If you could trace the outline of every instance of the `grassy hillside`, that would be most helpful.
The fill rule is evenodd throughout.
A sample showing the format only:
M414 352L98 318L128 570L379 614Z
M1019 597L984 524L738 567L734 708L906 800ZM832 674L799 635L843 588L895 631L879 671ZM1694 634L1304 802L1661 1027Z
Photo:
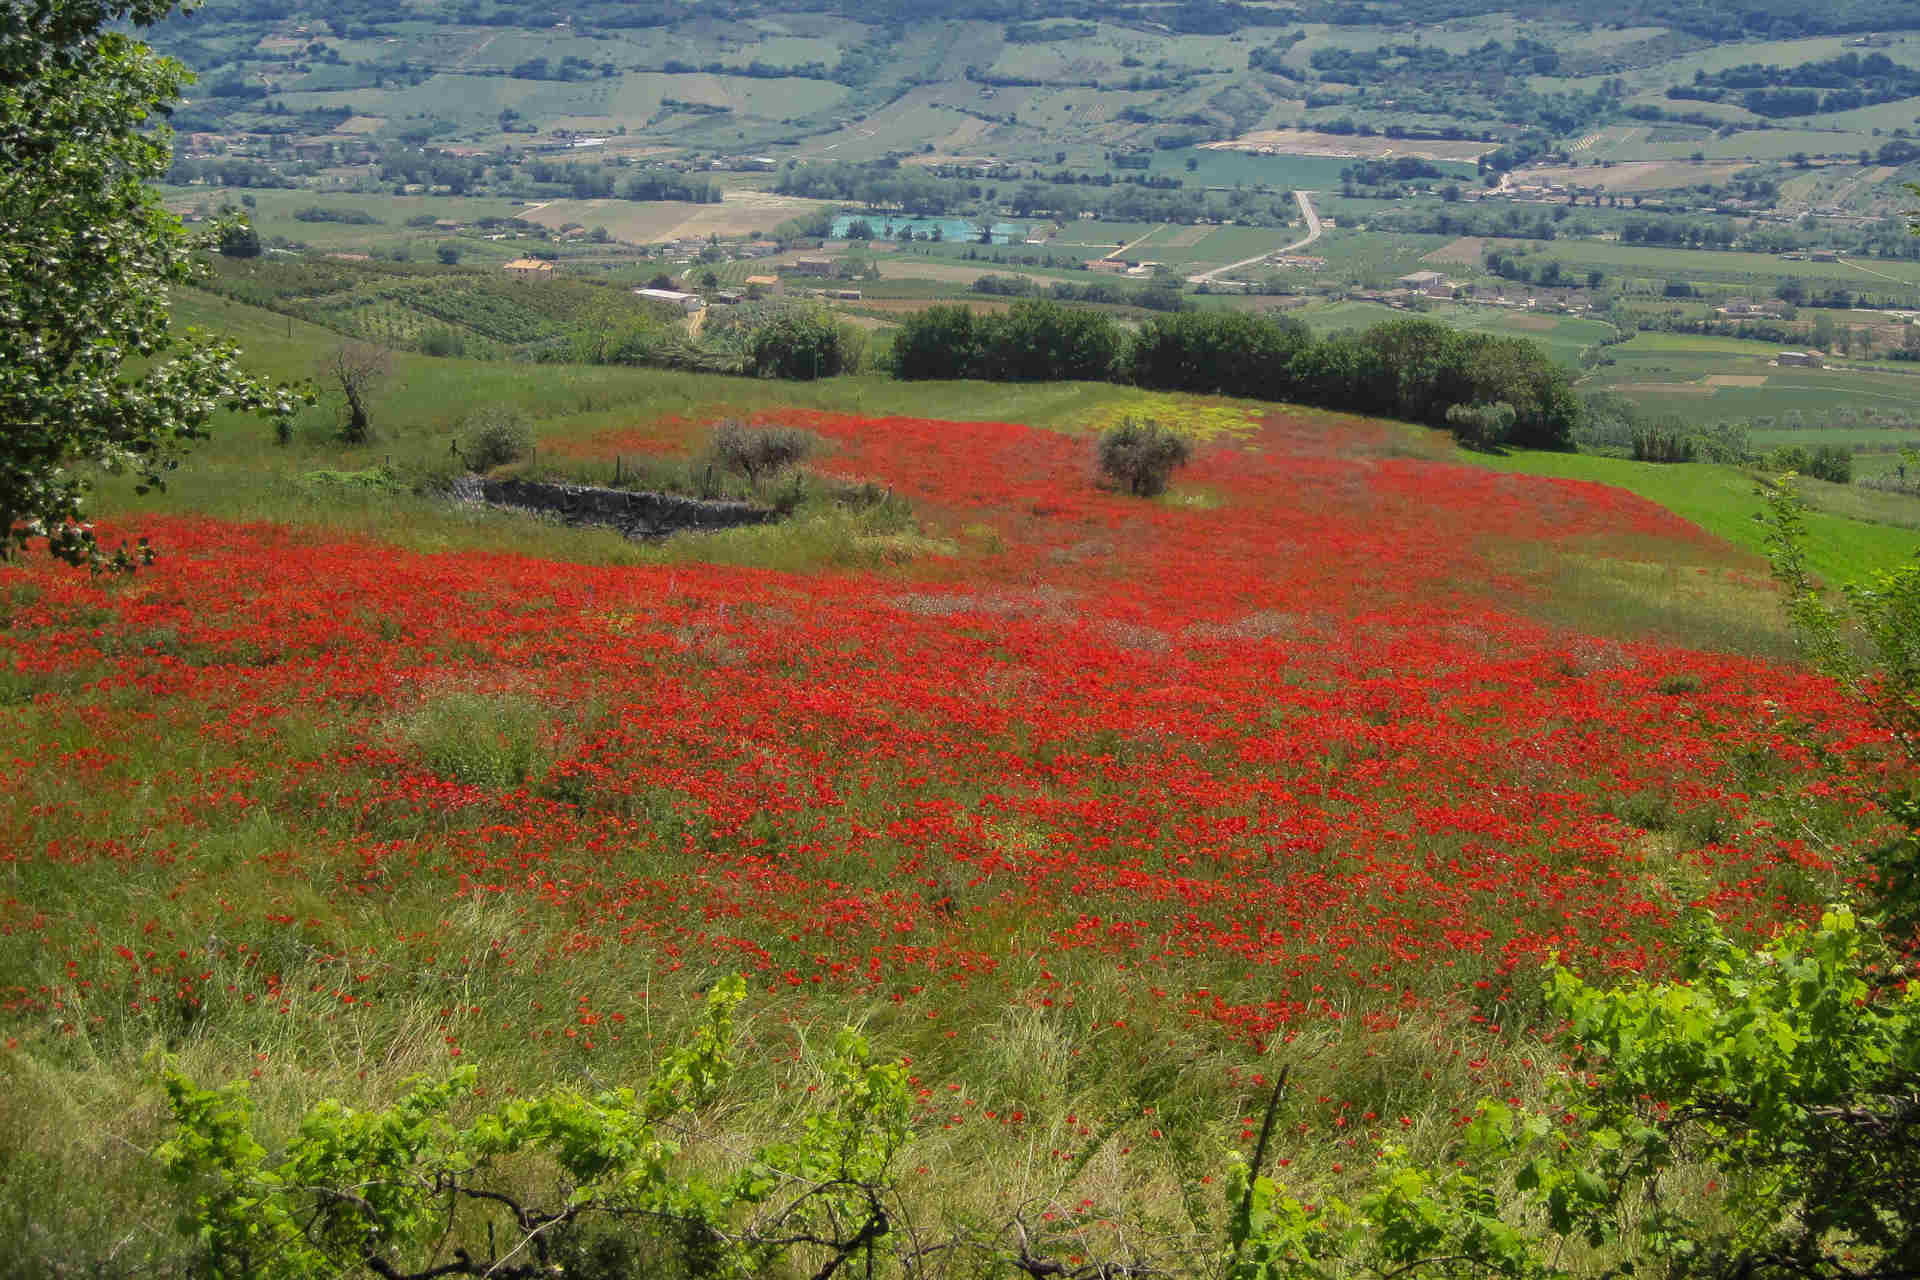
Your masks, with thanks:
M900 383L878 374L805 385L611 367L544 366L436 358L401 352L375 400L377 439L354 450L333 442L338 409L329 398L305 412L287 449L264 449L265 427L238 419L219 432L158 501L170 509L209 511L232 518L331 518L327 506L287 493L287 474L320 467L349 470L384 464L426 470L443 467L466 419L485 407L506 406L532 417L544 449L576 455L584 442L639 419L681 423L658 443L676 457L697 452L701 423L801 408L962 421L1005 421L1083 433L1122 409L1177 418L1182 400L1103 384ZM1759 550L1753 477L1737 468L1697 464L1666 466L1599 457L1525 453L1498 457L1464 452L1457 456L1474 465L1616 485L1654 501L1737 548ZM1816 507L1811 552L1816 568L1838 581L1899 562L1920 550L1920 500L1808 481ZM256 366L280 378L306 379L339 336L328 330L202 293L188 292L177 309L181 321L239 336ZM422 501L389 533L425 545L509 545L513 535L476 528L469 518ZM1492 326L1474 324L1483 313L1463 312L1456 324L1563 343L1570 364L1593 322L1542 317L1546 331L1527 316L1494 316ZM1307 312L1314 327L1364 326L1392 313L1364 305ZM1399 426L1404 447L1433 458L1455 456L1443 436ZM1718 368L1753 344L1701 338L1702 357ZM598 535L568 535L625 561L650 553ZM380 520L381 502L359 518ZM1840 427L1807 435L1816 442Z
M1017 1219L1044 1256L1131 1256L1194 1275L1217 1261L1227 1153L1246 1145L1278 1064L1294 1072L1277 1165L1301 1195L1352 1195L1378 1142L1439 1158L1480 1094L1534 1098L1544 1086L1539 964L1556 954L1597 980L1667 968L1677 921L1690 904L1763 931L1838 894L1881 829L1857 797L1877 766L1860 710L1793 667L1769 583L1735 536L1742 502L1732 473L1552 458L1463 459L1432 433L1331 413L1090 385L901 384L853 377L804 386L645 371L398 357L374 401L375 442L345 451L317 413L280 446L263 427L228 422L156 501L108 487L103 532L152 534L162 558L133 579L93 581L36 559L0 567L0 719L12 761L0 785L1 1181L43 1190L5 1198L0 1251L32 1267L185 1269L194 1245L170 1233L176 1194L141 1157L166 1135L152 1064L164 1052L203 1081L247 1079L272 1142L317 1098L388 1101L411 1073L474 1064L489 1095L643 1079L720 976L746 975L739 1064L686 1157L715 1167L812 1110L821 1040L853 1023L910 1073L913 1102L897 1213L957 1259L911 1270L955 1278L995 1264ZM797 427L818 441L805 503L786 522L648 545L447 500L429 487L470 410L507 407L532 420L539 448L524 470L582 478L696 466L718 417ZM1196 455L1163 499L1135 500L1095 484L1091 433L1127 414L1156 416L1190 436ZM299 375L333 335L229 301L186 295L180 316L241 334L265 371ZM1833 518L1816 526L1821 564L1845 570L1912 552L1920 536ZM1849 779L1830 788L1763 706L1778 706ZM531 1163L513 1171L536 1191L554 1171Z
M1656 502L1726 542L1758 555L1764 551L1763 531L1755 518L1763 507L1755 470L1710 464L1667 465L1584 455L1529 453L1496 456L1461 451L1462 460L1510 473L1588 480L1619 487ZM1920 549L1915 523L1920 520L1920 501L1905 495L1875 493L1806 478L1799 483L1815 510L1809 516L1810 559L1815 570L1834 582L1851 581L1910 562Z

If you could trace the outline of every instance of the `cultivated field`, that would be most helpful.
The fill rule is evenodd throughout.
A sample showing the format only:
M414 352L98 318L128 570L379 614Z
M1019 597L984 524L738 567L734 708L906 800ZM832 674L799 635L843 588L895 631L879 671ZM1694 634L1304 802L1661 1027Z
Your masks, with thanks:
M1641 193L1689 187L1698 183L1721 183L1750 166L1745 162L1638 161L1581 166L1531 166L1519 177L1528 183L1585 189L1594 188L1610 193Z
M556 229L570 223L588 227L605 226L615 239L642 244L684 239L704 239L710 235L742 238L753 232L767 233L784 221L834 207L817 201L745 189L727 189L720 204L704 204L672 201L640 202L612 199L548 201L517 211L517 215Z
M1776 366L1780 345L1695 335L1640 333L1627 343L1607 348L1611 363L1595 371L1586 386L1622 392L1654 413L1675 413L1688 422L1757 421L1766 425L1754 434L1756 447L1805 442L1796 430L1777 435L1773 428L1797 428L1804 420L1824 421L1838 411L1870 410L1902 419L1920 418L1920 380L1907 365L1844 361L1845 368L1810 369ZM1902 447L1915 432L1851 428L1834 430L1827 441L1887 449Z
M1439 161L1471 162L1492 149L1492 145L1471 141L1415 140L1335 134L1295 129L1273 129L1249 132L1229 141L1204 144L1207 148L1258 152L1269 148L1276 154L1349 158L1376 158L1388 156L1411 156Z

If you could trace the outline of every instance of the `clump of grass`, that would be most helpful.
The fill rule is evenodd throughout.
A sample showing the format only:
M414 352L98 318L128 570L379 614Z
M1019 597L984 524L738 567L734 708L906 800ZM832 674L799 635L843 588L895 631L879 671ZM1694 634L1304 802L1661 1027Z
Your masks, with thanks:
M502 790L518 787L543 773L548 762L545 741L546 713L533 699L511 694L454 691L433 696L404 722L404 736L435 774L473 786Z
M391 467L381 466L355 471L324 469L307 472L297 476L296 483L303 492L312 495L347 493L376 494L397 494L407 492L408 486Z

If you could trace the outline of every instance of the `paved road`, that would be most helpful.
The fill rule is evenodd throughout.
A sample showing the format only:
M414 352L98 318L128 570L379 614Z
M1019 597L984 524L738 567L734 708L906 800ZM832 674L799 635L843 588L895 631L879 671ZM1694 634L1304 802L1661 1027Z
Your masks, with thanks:
M1197 284L1210 282L1220 276L1263 261L1276 254L1286 254L1305 247L1317 240L1323 232L1323 226L1309 199L1312 192L1297 189L1294 193L1308 229L1308 235L1278 250L1268 252L1200 274L1188 277L1188 283Z

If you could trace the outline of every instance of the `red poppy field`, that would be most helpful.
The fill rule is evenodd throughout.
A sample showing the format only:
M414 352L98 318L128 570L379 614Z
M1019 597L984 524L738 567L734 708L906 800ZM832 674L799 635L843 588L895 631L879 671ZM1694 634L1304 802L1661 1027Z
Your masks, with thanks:
M1816 907L1877 824L1862 795L1832 780L1834 760L1874 759L1867 722L1823 681L1759 660L1551 626L1556 556L1676 564L1680 587L1765 594L1759 569L1657 506L1601 485L1522 478L1403 455L1384 425L1276 410L1249 433L1205 442L1167 500L1141 501L1095 487L1088 438L1015 425L786 413L833 445L820 470L886 486L909 501L935 549L872 569L787 573L696 565L609 568L488 554L423 555L318 531L177 517L141 522L164 556L130 581L100 583L36 560L0 568L0 1060L11 1084L3 1141L74 1161L78 1115L139 1145L155 1124L144 1055L170 1050L207 1080L254 1076L265 1099L379 1095L404 1073L472 1061L495 1088L621 1079L675 1036L716 974L748 977L756 1078L770 1093L803 1086L783 1069L818 1028L860 1022L882 1051L912 1059L922 1132L962 1181L965 1161L1011 1150L1094 1179L1084 1144L1107 1142L1093 1198L1108 1204L1241 1136L1264 1077L1283 1061L1317 1074L1298 1138L1321 1167L1367 1133L1445 1125L1474 1089L1523 1088L1540 968L1554 955L1590 975L1660 968L1680 912L1699 902L1754 930ZM698 436L694 423L644 424L566 446L599 457Z

